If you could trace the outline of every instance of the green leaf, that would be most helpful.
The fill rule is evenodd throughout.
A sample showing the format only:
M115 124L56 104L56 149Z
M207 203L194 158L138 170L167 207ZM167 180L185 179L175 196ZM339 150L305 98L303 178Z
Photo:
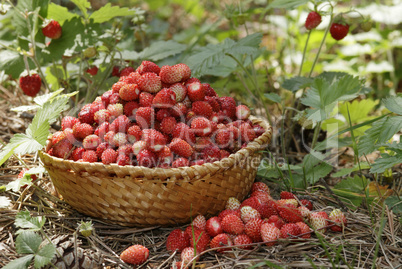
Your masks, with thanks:
M33 254L30 254L14 260L9 263L5 266L4 265L3 269L25 269L29 268L29 266L34 256Z
M153 43L148 47L143 50L140 54L140 57L145 60L157 61L182 52L186 49L186 45L178 43L172 40L168 40L170 41L158 41Z
M0 70L4 70L6 74L10 75L15 78L18 78L22 72L25 68L24 66L23 57L18 53L14 51L10 50L1 50L0 53L0 60L1 58L0 65Z
M30 12L35 12L35 10L40 10L39 14L43 17L47 17L47 9L49 0L19 0L16 5L16 9L20 11L20 12L15 11L13 16L12 23L18 35L25 37L29 37L30 29L28 29L28 25L27 20L21 13ZM33 19L36 16L31 15L28 17L31 27L33 27L34 23L38 23L33 21ZM38 29L33 29L35 33ZM37 20L37 15L36 18Z
M374 122L371 128L366 131L364 135L360 139L358 145L358 151L360 155L367 154L373 152L376 148L377 144L385 143L387 141L394 135L400 131L402 127L402 116L395 116L393 117L385 117L378 121Z
M81 11L85 19L89 17L88 16L87 10L91 8L91 5L89 1L85 0L71 0Z
M383 100L383 103L386 108L392 112L396 113L397 114L402 115L402 97L398 96L392 96Z
M340 148L348 146L352 144L352 142L351 137L343 137L341 138L337 136L332 136L327 139L321 142L317 143L317 144L314 149L315 150L320 151L332 148Z
M319 179L324 177L326 176L332 171L333 167L324 161L325 157L322 153L314 151L312 151L304 157L302 165L304 168L304 175L306 179L310 184L314 184L319 181Z
M270 100L276 103L281 103L282 99L281 98L278 94L274 93L265 93L264 96L265 97Z
M364 177L360 177L356 175L354 178L348 178L343 180L334 186L332 189L333 192L338 195L341 200L351 202L355 207L360 206L362 202L366 199L366 195L368 190L366 192L365 190L368 185L368 180Z
M135 10L131 10L127 8L121 8L117 6L111 6L111 3L107 3L106 5L102 7L98 10L92 13L90 17L89 18L91 21L92 19L94 23L103 23L111 20L116 17L123 16L132 16L136 15L136 11Z
M61 24L59 25L63 25L64 22L73 18L74 17L78 17L78 15L73 13L69 12L67 8L56 4L54 3L50 3L48 7L48 18L58 21Z
M313 108L306 111L309 119L321 121L327 119L337 102L349 100L355 98L360 90L361 86L359 79L350 75L343 75L345 76L332 78L323 76L315 78L309 89L307 90L305 96L300 100L303 104Z
M15 149L19 146L19 144L16 139L11 138L10 142L3 148L1 149L0 156L0 166L7 160L9 159L12 154L13 154Z
M41 243L42 243L42 239L40 235L33 231L23 231L17 236L16 241L16 249L18 253L23 254L33 254L37 253L38 250Z
M312 78L302 77L292 77L294 78L286 79L282 85L283 88L288 90L292 92L295 92L299 90L310 86L313 81L313 79Z
M31 231L39 230L42 228L46 221L46 217L31 217L30 212L26 210L25 211L21 211L17 213L15 221L15 225L18 227L33 230Z
M402 163L402 154L399 154L392 156L386 153L382 153L384 154L381 154L381 158L376 159L376 160L372 165L371 169L370 170L371 173L384 173L386 169L392 168L394 166Z
M24 112L34 110L39 108L39 106L37 105L28 105L26 106L22 106L16 107L11 109L11 111L20 112Z
M346 175L348 175L353 172L359 171L361 169L369 169L371 165L366 162L361 162L359 168L359 164L355 164L353 167L349 168L343 168L341 169L337 172L333 174L332 173L332 177L342 177Z
M394 213L395 214L402 214L402 196L389 196L385 201L385 202L388 206Z
M275 0L267 7L270 8L278 8L293 9L297 7L305 4L309 2L309 0Z
M50 263L56 253L56 249L54 245L52 244L47 244L45 245L39 249L40 250L36 253L34 263L35 268L41 268Z
M222 43L216 44L209 44L205 47L202 48L191 56L187 58L184 62L189 65L192 71L192 76L200 76L204 74L207 70L215 67L221 64L221 63L227 55L238 55L236 54L244 55L248 54L249 55L254 54L258 52L262 37L262 33L254 33L243 38L236 42L229 38L225 39Z

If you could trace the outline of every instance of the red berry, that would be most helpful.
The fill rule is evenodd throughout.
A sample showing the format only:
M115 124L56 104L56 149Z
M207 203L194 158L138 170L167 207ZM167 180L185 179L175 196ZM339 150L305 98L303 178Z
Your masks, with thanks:
M19 81L21 89L22 89L26 96L35 97L38 93L40 90L42 82L40 76L37 74L31 74L33 75L29 75L21 77L20 77Z
M116 162L116 159L118 155L118 153L114 150L110 148L105 150L104 150L101 156L102 163L104 164L108 164Z
M181 230L182 229L174 229L169 235L166 242L166 246L167 250L172 252L178 250L176 251L181 252L185 248L190 246L190 237L186 232Z
M293 193L285 191L282 191L280 194L280 199L295 199L296 197Z
M150 107L141 107L137 109L137 111L135 117L137 123L142 129L146 129L151 127L154 122L155 114L154 109Z
M212 132L212 122L206 118L204 117L197 117L191 121L191 128L196 136L209 136Z
M180 138L174 138L169 145L169 147L172 151L178 155L183 157L188 158L192 155L194 150L193 149L190 144L189 144L184 140Z
M211 106L208 102L202 101L197 101L192 103L192 107L191 110L197 115L202 116L206 118L210 118L212 116L213 110Z
M62 29L59 23L60 22L58 22L54 20L49 20L51 21L47 21L43 22L46 24L42 27L42 31L43 35L52 39L57 39L61 37L62 33Z
M250 109L245 105L240 105L236 107L236 118L240 120L247 120L250 115Z
M197 253L200 253L204 251L207 247L210 241L210 238L206 231L198 229L194 227L194 232L191 231L190 234L190 246L194 248L195 246L196 248ZM192 227L191 225L188 227Z
M150 168L155 166L156 164L156 156L152 151L145 149L144 149L140 151L137 156L138 165L141 166L148 167ZM134 149L133 147L133 151L134 153ZM134 148L134 145L133 146Z
M311 30L314 29L321 23L322 19L320 14L314 11L311 11L308 15L305 22L305 26L307 30Z
M176 95L174 91L168 88L164 88L166 89L163 89L156 94L152 102L153 106L157 108L169 108L175 105L176 103Z
M219 217L215 216L216 217L212 217L207 220L206 223L205 229L210 236L213 237L223 232L222 226L221 224L221 220Z
M331 27L330 28L330 33L333 38L338 41L343 39L348 33L349 29L349 25L347 24L336 23L332 23Z
M86 69L86 73L90 74L90 75L94 76L96 75L98 71L98 67L96 66L90 66L92 67L89 67Z
M189 98L192 102L199 101L203 101L205 97L205 91L200 82L194 82L187 85L187 94Z
M160 91L162 87L162 85L161 78L156 74L152 72L145 72L138 81L138 86L140 87L141 91L143 91L151 93L156 93Z
M217 235L211 240L210 245L211 248L215 248L227 246L231 246L233 245L232 241L228 235L229 234L223 233ZM220 248L216 250L218 253L222 253L226 251L230 250L230 248Z
M286 204L288 205L278 206L277 211L278 209L279 214L285 221L290 222L297 223L295 222L303 221L303 218L299 209L295 208L294 205L290 204Z
M279 229L273 225L269 223L263 223L261 227L261 234L262 240L267 246L271 246L274 245L279 238L281 233Z
M142 132L142 140L146 142L148 146L149 149L154 152L157 152L161 150L165 147L166 143L166 140L162 133L159 132L153 129L144 129Z
M176 102L182 102L186 96L187 92L187 90L185 86L181 83L176 83L172 85L169 88L175 92L176 96Z
M243 222L239 216L233 214L229 214L222 219L221 224L224 232L231 234L237 235L242 233L244 230L244 226Z
M253 242L249 236L245 234L239 234L234 238L233 243L236 246L238 246L238 248L245 249L252 249L252 246L239 246L241 245L245 245L252 244Z
M140 92L140 91L137 84L127 84L123 86L122 86L119 91L119 96L122 100L127 101L132 101L138 99Z
M143 61L140 66L136 69L136 73L137 72L141 75L148 72L152 72L158 75L159 75L160 71L160 67L156 64L152 62L148 61Z
M93 134L94 135L89 135L84 138L83 142L83 146L86 150L90 150L90 149L94 150L101 144L101 140L98 136Z
M88 162L92 163L93 162L97 162L98 158L96 152L93 150L87 150L83 153L82 158L84 162Z
M93 134L94 131L92 126L86 123L78 123L73 126L73 131L74 137L81 140L85 138L87 136Z
M301 233L301 229L300 228L297 224L293 223L288 223L284 225L283 225L280 230L281 232L281 238L292 238L296 237Z
M149 250L145 247L141 245L133 245L122 252L120 256L121 260L122 260L126 263L137 265L141 265L142 264L148 259L149 255Z
M135 72L135 69L132 67L129 66L124 68L120 71L120 77L128 76L130 73Z
M76 118L71 116L67 116L61 119L63 120L61 122L62 130L64 130L68 128L71 128L72 129L75 124L79 122L78 118Z
M221 97L218 99L221 107L221 111L223 112L223 116L233 119L235 118L236 110L236 103L233 97Z
M258 218L255 218L250 220L245 224L245 228L244 230L246 235L248 235L253 242L261 242L262 240L260 231L261 229L261 227L264 222L262 219Z

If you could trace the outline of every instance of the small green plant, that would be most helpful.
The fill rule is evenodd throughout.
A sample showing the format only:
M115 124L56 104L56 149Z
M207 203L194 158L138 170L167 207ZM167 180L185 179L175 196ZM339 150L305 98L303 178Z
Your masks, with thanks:
M43 230L43 227L46 222L46 217L32 217L29 211L20 211L16 216L15 223L16 227L21 228L15 233L18 235L15 242L17 252L23 256L10 262L3 268L6 269L25 268L29 268L33 262L34 268L41 268L49 264L54 268L56 268L51 262L57 251L55 247Z

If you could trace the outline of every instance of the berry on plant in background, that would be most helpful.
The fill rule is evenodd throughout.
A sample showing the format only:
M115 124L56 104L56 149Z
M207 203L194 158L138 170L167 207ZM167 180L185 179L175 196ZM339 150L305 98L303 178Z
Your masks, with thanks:
M94 76L96 75L98 71L98 67L96 66L92 66L86 69L86 71L87 73L93 76Z
M91 58L95 56L96 54L96 48L94 47L90 47L86 48L83 52L84 57L87 58Z
M39 92L41 87L42 81L39 75L37 74L31 74L33 75L28 75L20 77L19 82L20 86L26 96L35 97L38 93Z
M341 40L348 34L349 30L349 25L345 23L332 23L332 24L330 28L330 33L333 38L338 41Z
M149 255L149 250L145 247L141 245L134 245L124 250L120 255L120 259L124 262L130 264L136 265L140 265L142 264L148 259Z
M130 67L127 67L123 68L120 72L120 77L128 76L130 73L135 72L135 69L134 68L129 66Z
M305 26L307 30L311 30L314 29L321 23L322 19L320 14L314 11L311 11L308 15L305 22Z
M57 39L61 37L62 33L62 29L59 23L60 22L58 22L54 20L45 20L43 25L42 30L43 35L52 39Z
M369 18L368 20L366 20L361 23L360 22L360 26L364 32L368 32L372 29L373 23Z

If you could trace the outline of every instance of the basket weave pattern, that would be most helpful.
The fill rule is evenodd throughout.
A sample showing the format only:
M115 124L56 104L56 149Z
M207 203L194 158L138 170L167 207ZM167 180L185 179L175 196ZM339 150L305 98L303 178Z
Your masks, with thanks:
M250 190L255 178L258 165L261 159L261 150L271 141L272 129L266 121L256 118L252 118L253 123L257 123L266 129L265 133L234 154L220 161L187 167L166 169L162 168L150 168L131 166L120 166L116 164L106 165L99 163L76 162L53 157L43 152L38 153L55 187L67 203L79 212L114 223L126 226L169 226L187 223L198 214L202 214L208 217L216 214L223 209L228 198L233 196L242 201Z

